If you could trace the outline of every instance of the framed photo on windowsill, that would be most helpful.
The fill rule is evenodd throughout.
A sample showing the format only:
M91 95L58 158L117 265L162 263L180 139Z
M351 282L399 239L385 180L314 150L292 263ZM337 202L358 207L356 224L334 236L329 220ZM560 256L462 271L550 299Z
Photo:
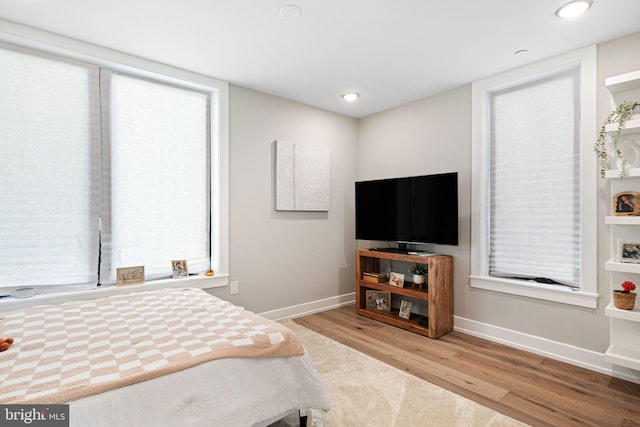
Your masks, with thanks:
M188 277L189 275L188 271L187 262L186 260L172 260L172 273L173 271L172 278Z
M145 279L144 266L136 266L132 267L116 268L116 286L121 286L139 284L144 283Z
M618 216L637 216L640 212L640 194L635 192L627 191L626 192L622 192L615 195L612 201L612 214Z

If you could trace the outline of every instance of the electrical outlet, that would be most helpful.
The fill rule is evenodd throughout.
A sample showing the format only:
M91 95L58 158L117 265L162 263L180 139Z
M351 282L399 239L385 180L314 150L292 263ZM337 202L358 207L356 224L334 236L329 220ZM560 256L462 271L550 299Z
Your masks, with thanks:
M230 284L230 295L235 295L239 293L238 281L232 281Z

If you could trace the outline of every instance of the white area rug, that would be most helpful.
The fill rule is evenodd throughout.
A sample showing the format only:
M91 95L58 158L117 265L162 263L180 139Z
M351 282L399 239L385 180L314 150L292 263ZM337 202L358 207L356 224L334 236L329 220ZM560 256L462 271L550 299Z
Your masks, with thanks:
M357 427L462 426L523 426L527 425L411 375L359 352L288 320L282 322L299 336L322 378L332 400L332 410L324 414L321 421L314 412L313 425L317 427Z

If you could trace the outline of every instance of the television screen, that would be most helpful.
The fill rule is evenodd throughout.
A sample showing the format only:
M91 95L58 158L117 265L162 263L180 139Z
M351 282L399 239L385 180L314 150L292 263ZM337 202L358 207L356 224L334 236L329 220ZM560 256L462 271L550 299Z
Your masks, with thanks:
M356 239L361 240L390 241L405 243L426 243L458 245L458 203L457 172L440 174L356 182L355 190L356 200L355 206L356 214Z

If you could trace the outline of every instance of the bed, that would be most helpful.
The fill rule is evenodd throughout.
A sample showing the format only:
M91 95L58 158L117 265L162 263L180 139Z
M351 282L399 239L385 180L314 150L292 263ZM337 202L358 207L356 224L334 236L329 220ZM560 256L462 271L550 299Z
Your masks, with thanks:
M0 313L0 336L13 336L14 342L8 350L0 353L0 404L69 404L70 426L266 426L301 410L330 410L330 400L319 376L299 340L291 330L198 289L182 288L136 293Z

